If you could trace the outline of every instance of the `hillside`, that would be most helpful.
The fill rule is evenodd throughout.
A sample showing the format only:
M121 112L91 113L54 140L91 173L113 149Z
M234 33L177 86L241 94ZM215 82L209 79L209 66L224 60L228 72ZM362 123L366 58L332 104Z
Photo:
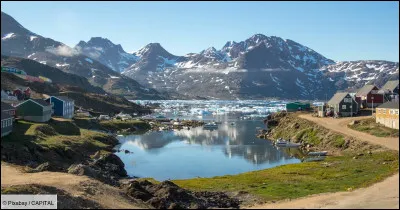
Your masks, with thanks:
M9 89L11 90L21 86L30 87L32 91L31 98L42 98L45 96L42 94L51 95L64 95L69 97L75 100L75 105L82 108L90 110L95 114L98 114L105 113L103 114L118 113L121 111L128 113L143 113L143 112L147 113L149 111L142 107L129 101L123 97L114 95L97 93L93 92L89 92L82 88L78 86L64 85L61 84L49 83L29 82L18 77L13 74L2 72L1 75L1 89Z
M15 19L3 12L1 14L1 55L19 57L34 60L38 62L61 70L65 72L75 74L87 78L90 83L95 86L101 88L108 93L132 97L138 99L165 99L163 95L153 89L144 87L133 79L122 75L97 61L93 60L86 56L62 43L49 38L46 38L30 31L17 22Z

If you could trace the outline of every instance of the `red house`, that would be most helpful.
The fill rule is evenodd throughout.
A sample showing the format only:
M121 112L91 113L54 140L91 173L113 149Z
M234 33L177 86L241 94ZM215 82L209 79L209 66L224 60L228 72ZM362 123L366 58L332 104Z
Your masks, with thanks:
M356 94L356 97L359 97L361 100L361 104L362 108L366 108L367 107L371 108L372 107L376 107L384 103L384 96L382 93L378 93L379 89L379 88L374 85L366 85L360 89Z

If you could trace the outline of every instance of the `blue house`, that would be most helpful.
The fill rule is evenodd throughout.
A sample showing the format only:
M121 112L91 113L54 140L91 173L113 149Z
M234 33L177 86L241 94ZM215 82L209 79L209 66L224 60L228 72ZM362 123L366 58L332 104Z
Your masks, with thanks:
M74 100L64 96L50 96L50 97L45 100L51 104L52 104L53 108L53 115L65 118L72 118L74 115Z

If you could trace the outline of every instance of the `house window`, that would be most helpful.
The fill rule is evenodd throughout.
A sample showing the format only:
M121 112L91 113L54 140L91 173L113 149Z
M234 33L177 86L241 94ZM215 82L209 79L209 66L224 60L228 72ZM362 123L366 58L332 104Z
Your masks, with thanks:
M346 105L342 105L342 109L346 109Z
M352 101L352 99L350 98L344 98L344 102L347 103L351 103Z
M399 110L395 110L395 114L398 115L399 115Z

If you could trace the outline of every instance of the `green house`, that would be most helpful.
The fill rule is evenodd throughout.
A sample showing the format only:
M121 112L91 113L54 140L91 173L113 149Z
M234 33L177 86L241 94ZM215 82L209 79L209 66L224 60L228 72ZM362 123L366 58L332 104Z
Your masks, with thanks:
M286 106L286 110L289 112L297 111L301 109L301 110L305 110L310 108L310 103L296 102L290 102L292 103L287 103Z
M52 105L41 99L28 99L21 103L16 106L16 113L17 117L22 118L25 120L36 122L46 122L51 118L52 112Z

